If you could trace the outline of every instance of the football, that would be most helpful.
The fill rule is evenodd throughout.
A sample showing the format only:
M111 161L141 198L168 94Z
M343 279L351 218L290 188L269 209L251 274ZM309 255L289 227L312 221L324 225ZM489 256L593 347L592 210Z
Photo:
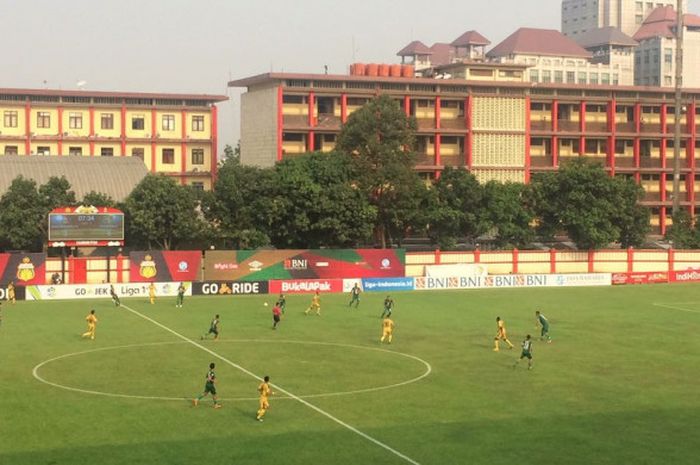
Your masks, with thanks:
M266 302L265 301L263 305L265 306L268 306L268 303Z

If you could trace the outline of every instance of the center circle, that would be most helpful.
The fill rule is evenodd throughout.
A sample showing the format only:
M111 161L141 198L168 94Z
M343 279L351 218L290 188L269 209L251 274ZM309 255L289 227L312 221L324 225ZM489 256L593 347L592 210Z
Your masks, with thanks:
M263 364L277 372L288 371L286 378L273 373L272 380L296 397L306 399L350 395L391 389L414 383L430 375L432 368L428 362L416 356L383 348L328 342L252 339L217 340L216 346L228 344L244 344L240 357L224 359L208 355L190 341L178 341L145 343L105 347L65 354L44 361L35 366L32 372L35 379L50 386L84 394L133 399L180 401L189 397L170 395L152 395L148 392L121 393L111 391L121 378L113 372L128 372L132 379L124 381L135 385L133 377L147 386L144 391L151 390L153 385L160 386L171 384L148 379L155 373L168 378L164 381L181 379L183 370L202 376L194 381L195 392L182 392L193 396L203 385L202 361L212 359L217 363L217 373L222 380L221 370L227 371L228 380L234 374L246 378L246 392L252 391L247 384L249 377L227 362L238 364L247 369L245 358L253 359L256 366ZM193 364L190 368L169 366L167 353L159 354L158 349L169 346L179 346L195 348L202 354L195 357L187 356L186 361ZM371 379L395 378L381 385L359 386L355 389L332 390L331 385L338 382L338 377L347 376L350 385L363 375L361 369L374 371L365 375ZM352 354L348 350L353 351L365 351L382 357L381 363L370 364L371 360ZM228 401L246 401L257 400L257 396L239 395L220 399ZM77 361L80 365L61 369L61 361ZM100 384L104 370L111 370L112 376L107 378ZM73 382L56 381L66 375L76 378ZM85 378L91 380L95 386L80 386ZM287 346L284 351L270 350L273 345ZM260 344L269 346L262 351L250 349ZM220 395L231 390L226 388L227 384L221 384ZM144 349L157 350L151 358ZM290 399L285 395L278 395L276 399ZM309 381L314 388L307 394ZM403 372L413 373L412 377L405 377ZM129 358L128 352L139 350ZM402 366L411 362L410 368ZM338 366L345 362L350 366ZM419 373L416 365L422 367ZM167 348L169 353L175 349ZM44 374L53 370L51 375ZM261 375L269 373L255 373Z

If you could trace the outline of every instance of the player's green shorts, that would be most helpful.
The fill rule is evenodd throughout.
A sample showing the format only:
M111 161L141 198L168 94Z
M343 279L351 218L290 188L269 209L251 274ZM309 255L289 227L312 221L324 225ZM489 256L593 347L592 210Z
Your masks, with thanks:
M549 332L549 326L547 325L548 326L543 326L541 330L541 335L543 336Z
M216 395L216 389L214 384L212 383L206 383L204 390L204 393L211 393L212 395Z
M520 358L525 358L532 359L532 357L531 352L527 351L522 351Z

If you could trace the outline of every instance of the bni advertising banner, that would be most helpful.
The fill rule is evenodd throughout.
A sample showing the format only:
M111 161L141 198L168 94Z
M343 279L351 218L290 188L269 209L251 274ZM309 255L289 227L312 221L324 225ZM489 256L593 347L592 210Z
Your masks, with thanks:
M401 249L378 249L302 250L289 250L215 251L206 251L204 261L204 281L254 281L300 279L331 279L385 277L405 277L405 251Z
M15 253L9 254L5 253L0 255L0 285L5 285L13 281L16 286L23 286L35 284L44 284L46 281L46 255L42 253Z
M137 251L130 253L130 282L147 282L194 281L199 280L201 267L201 251Z
M567 287L590 286L612 286L612 273L581 273L579 274L533 274L499 275L460 277L448 277L442 278L420 277L415 278L415 290L468 289L501 288L534 287Z
M28 286L26 289L26 300L59 300L82 299L107 299L111 298L110 291L110 284L95 284L75 285L67 284L65 285L48 285ZM120 298L137 297L148 298L150 283L119 283L113 285L117 294ZM156 292L156 297L176 297L180 282L155 282ZM192 283L184 281L186 296L192 296Z

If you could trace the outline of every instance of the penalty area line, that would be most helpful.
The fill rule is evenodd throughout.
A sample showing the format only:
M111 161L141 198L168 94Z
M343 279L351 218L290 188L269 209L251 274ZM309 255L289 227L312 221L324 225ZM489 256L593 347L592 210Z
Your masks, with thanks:
M275 389L345 428L413 465L419 465L421 464L386 444L370 436L320 408L301 398L273 383L270 383ZM120 306L141 318L152 323L182 340L206 352L249 376L258 380L263 378L240 365L215 352L153 319L123 304Z

